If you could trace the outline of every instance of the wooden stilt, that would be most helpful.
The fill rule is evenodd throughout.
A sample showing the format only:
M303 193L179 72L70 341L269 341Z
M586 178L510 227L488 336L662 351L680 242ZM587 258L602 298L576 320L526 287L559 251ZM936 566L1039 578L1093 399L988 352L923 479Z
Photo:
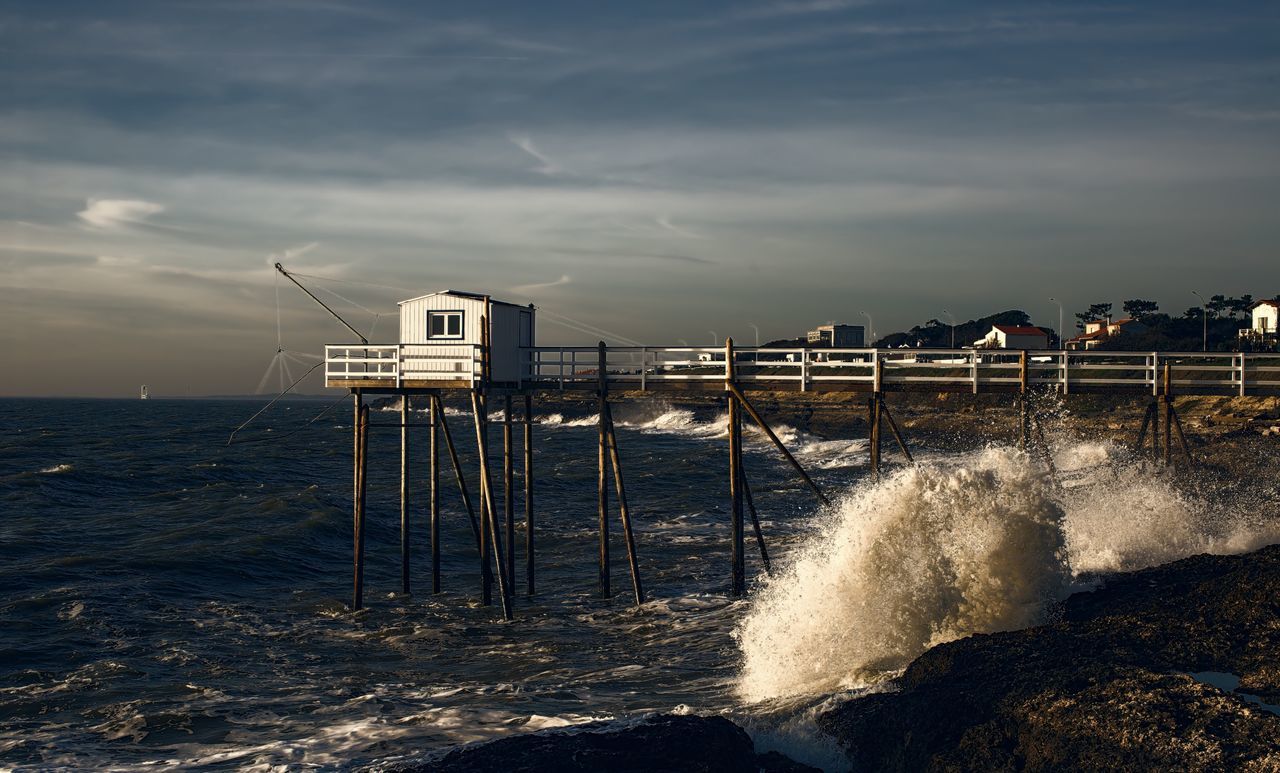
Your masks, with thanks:
M1031 437L1031 413L1028 390L1028 371L1027 352L1023 349L1019 354L1019 377L1020 385L1018 401L1019 413L1019 447L1025 451L1029 446Z
M1164 413L1163 438L1163 463L1167 466L1171 464L1172 446L1172 417L1173 413L1171 367L1170 363L1166 362L1163 371L1163 390L1162 401Z
M361 405L357 423L356 492L354 512L353 557L353 591L352 610L362 609L364 571L365 515L367 488L369 412L368 406Z
M360 480L359 475L359 460L360 452L359 445L360 441L359 430L362 401L362 394L359 388L350 390L353 397L353 421L352 426L353 436L353 514L357 505Z
M878 477L881 471L881 396L879 392L874 392L868 401L869 422L870 426L869 435L869 464L872 474Z
M503 431L503 454L504 516L507 576L514 582L515 570L515 531L514 508L514 472L512 422L512 398L507 394L504 398Z
M728 430L730 477L731 513L731 596L741 596L745 594L744 500L741 482L741 444L740 440L742 425L740 418L741 408L732 391L734 383L734 355L732 338L727 338L725 345L726 369L726 389L728 393Z
M489 607L492 603L492 579L491 560L492 544L490 540L491 526L489 490L487 478L488 459L486 409L478 390L472 390L471 397L479 467L479 496L480 546L481 604Z
M429 479L430 483L430 532L432 587L432 594L441 593L440 570L439 495L439 456L438 439L439 411L435 395L429 395L430 437Z
M771 574L771 567L757 511L754 502L751 488L745 472L745 463L740 470L740 480L748 512L750 516L754 534L761 556L763 567L766 574Z
M401 569L402 591L406 595L411 593L410 566L410 496L409 473L409 453L410 435L409 431L410 409L409 394L401 394L400 459L400 517L401 539Z
M1159 462L1160 456L1160 423L1158 403L1153 400L1150 405L1151 421L1151 457L1153 462Z
M481 546L481 533L478 521L466 483L465 477L460 460L445 413L443 404L439 395L435 393L432 397L436 407L436 412L451 462L459 492L468 515L478 551Z
M531 394L525 394L524 399L524 427L523 446L524 470L525 544L526 579L526 592L529 597L535 594L535 546L533 472L533 418Z
M1048 442L1039 416L1033 413L1032 417L1043 459L1045 463L1055 487L1061 489L1061 482L1056 469L1056 465L1053 459L1052 450Z
M729 389L739 404L769 438L782 455L791 465L814 493L822 505L827 506L832 505L830 501L786 447L760 415L739 388L734 384L730 384Z
M636 605L644 604L644 594L639 571L632 524L625 488L616 433L609 405L605 403L608 449L610 455L621 520L633 586L634 597Z
M1143 451L1146 434L1150 425L1151 416L1154 408L1154 404L1148 404L1144 413L1143 421L1136 441L1134 444L1134 449L1135 453L1140 453Z
M602 598L611 598L608 520L608 486L606 472L608 454L607 447L607 354L605 342L600 341L598 345L598 474L597 478L598 494L599 563L598 572L598 586Z
M892 434L905 457L908 463L914 463L914 459L905 441L904 437L900 431L886 403L882 400L881 405L881 409L883 416L887 421Z
M492 602L493 571L490 560L492 554L496 559L498 588L504 619L513 619L510 585L506 576L503 546L498 528L489 468L486 405L478 391L472 391L472 398L481 468L482 576L483 590L482 603L489 606Z

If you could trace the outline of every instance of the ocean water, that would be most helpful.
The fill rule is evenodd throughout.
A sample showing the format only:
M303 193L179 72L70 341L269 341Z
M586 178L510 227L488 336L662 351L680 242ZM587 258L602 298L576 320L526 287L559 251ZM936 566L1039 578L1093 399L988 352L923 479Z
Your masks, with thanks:
M1061 480L1051 480L1034 460L1011 448L990 447L963 454L920 450L920 462L873 481L866 474L866 443L857 438L823 440L783 427L781 435L839 504L823 513L761 437L748 436L745 457L776 569L768 578L748 541L749 599L729 598L727 454L722 421L652 403L615 408L647 604L633 608L620 526L613 522L613 599L595 592L595 419L539 412L535 429L538 590L528 598L523 580L523 532L517 531L516 620L504 623L497 608L480 606L474 541L446 465L442 470L443 594L430 595L426 517L426 429L417 429L413 595L399 594L398 430L372 430L365 611L347 612L351 575L351 410L348 402L311 424L322 403L281 403L228 448L228 432L260 406L250 401L0 400L0 670L0 767L342 767L387 761L506 734L659 711L724 713L747 726L760 744L830 768L840 759L807 721L830 695L891 688L891 677L924 648L968 634L1034 624L1051 604L1098 572L1137 568L1204 551L1237 552L1280 539L1264 505L1196 498L1171 479L1138 474L1123 448L1104 441L1054 443ZM476 467L469 416L449 411L473 487ZM374 424L398 422L396 411L374 411Z

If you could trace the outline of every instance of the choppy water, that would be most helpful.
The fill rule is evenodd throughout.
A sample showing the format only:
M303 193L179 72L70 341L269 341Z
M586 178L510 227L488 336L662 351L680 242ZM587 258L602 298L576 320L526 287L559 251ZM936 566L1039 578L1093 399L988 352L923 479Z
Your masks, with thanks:
M758 437L747 443L747 461L779 572L765 583L751 553L752 600L728 599L727 459L721 424L660 406L619 406L620 440L648 604L632 609L621 539L614 542L614 600L600 600L595 593L595 434L593 421L541 413L536 431L539 593L528 599L519 581L514 623L477 604L478 570L469 526L453 486L443 487L444 594L430 596L424 496L417 500L413 596L399 596L398 432L385 428L372 434L366 611L350 615L350 405L292 436L321 406L291 402L248 437L282 439L223 447L229 431L258 406L243 401L0 401L0 565L0 766L344 766L389 759L495 735L657 710L728 712L751 728L761 743L824 764L828 750L805 729L805 710L829 691L874 689L924 647L975 631L1029 624L1084 573L1143 566L1205 550L1233 552L1280 538L1257 503L1201 502L1164 481L1126 475L1116 447L1103 443L1063 443L1054 449L1067 486L1060 491L1016 450L995 448L968 454L923 453L923 464L874 483L865 477L865 442L783 433L824 487L843 498L839 507L822 514ZM456 437L467 446L466 416L453 416ZM425 452L413 459L425 482Z

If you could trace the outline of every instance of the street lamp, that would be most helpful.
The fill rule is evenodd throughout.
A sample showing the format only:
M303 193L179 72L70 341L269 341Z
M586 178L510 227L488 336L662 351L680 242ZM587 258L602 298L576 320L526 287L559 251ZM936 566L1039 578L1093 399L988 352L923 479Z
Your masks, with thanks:
M1207 304L1203 296L1196 291L1192 291L1192 294L1196 296L1201 302L1202 308L1203 331L1202 336L1202 351L1207 352Z
M718 335L715 331L711 330L712 331L707 331L713 336L713 346L718 345Z
M956 325L954 315L944 308L942 312L949 319L951 331L951 349L955 349L955 329Z
M1062 335L1063 335L1063 303L1052 297L1048 299L1058 305L1059 311L1059 321L1058 334L1060 349L1065 347L1064 346Z
M757 325L753 323L747 323L753 330L755 334L755 346L758 348L760 345L760 333L759 329Z
M874 330L874 324L871 316L867 311L862 311L861 314L867 318L868 324L869 343L874 344L875 339Z

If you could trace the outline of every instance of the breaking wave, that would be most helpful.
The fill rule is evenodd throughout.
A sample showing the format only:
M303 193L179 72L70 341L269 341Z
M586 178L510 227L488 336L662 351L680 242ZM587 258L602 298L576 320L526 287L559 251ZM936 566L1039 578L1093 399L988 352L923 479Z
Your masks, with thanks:
M734 631L744 658L736 690L748 701L863 687L885 681L928 648L971 634L1016 629L1040 622L1051 603L1065 596L1082 575L1107 571L1130 571L1203 552L1226 553L1244 552L1280 540L1280 526L1262 519L1259 510L1193 500L1165 478L1133 464L1117 465L1118 447L1096 444L1069 444L1055 452L1064 477L1061 489L1027 454L1008 448L990 448L950 462L932 462L904 469L855 488L790 556L787 566L761 586L748 614Z

